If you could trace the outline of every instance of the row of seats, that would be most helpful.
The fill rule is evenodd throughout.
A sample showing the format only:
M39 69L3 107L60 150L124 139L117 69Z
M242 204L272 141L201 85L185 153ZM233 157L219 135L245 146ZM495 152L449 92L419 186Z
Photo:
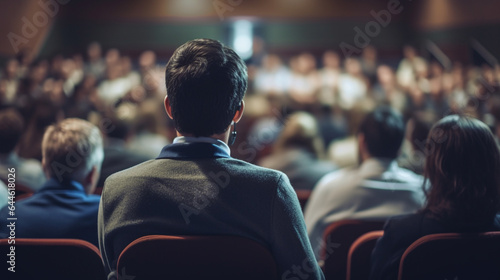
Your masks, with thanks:
M275 261L267 248L252 240L234 236L168 236L153 235L142 237L129 244L119 256L117 279L278 279ZM427 235L417 240L406 250L400 262L399 279L403 280L424 279L480 279L481 272L492 276L491 268L500 276L500 231L472 234L447 233ZM0 279L106 279L99 250L93 245L85 241L70 239L15 239L15 247L3 238L0 242L0 254L7 257L7 267L14 266L15 274L5 268L0 271ZM342 221L331 225L325 234L325 241L335 245L328 247L332 250L323 252L326 258L323 267L327 279L340 279L357 280L368 279L371 253L378 239L383 235L383 231L373 229L381 226L381 222Z

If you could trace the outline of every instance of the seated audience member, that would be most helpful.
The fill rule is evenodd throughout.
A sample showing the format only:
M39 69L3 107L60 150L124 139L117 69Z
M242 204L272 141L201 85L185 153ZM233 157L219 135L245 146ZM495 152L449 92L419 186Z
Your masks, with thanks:
M401 115L389 107L379 107L365 117L361 124L357 135L360 166L355 168L346 168L331 173L322 178L314 189L305 209L305 219L311 243L318 259L321 247L323 233L327 226L334 222L346 219L381 220L397 214L414 212L422 206L424 199L422 187L423 183L422 177L408 170L399 167L395 161L402 143L405 131L405 126Z
M433 152L428 154L425 164L425 176L430 184L430 189L426 192L427 200L425 207L416 214L403 215L390 218L385 225L383 237L379 240L372 255L371 279L397 279L400 260L404 252L414 241L423 236L436 233L500 231L500 217L496 216L498 210L500 194L499 188L500 184L500 154L490 129L480 121L469 117L453 115L440 120L431 130L428 139L428 146L433 145ZM480 279L495 279L490 277Z
M280 278L308 275L308 279L325 279L316 261L309 243L298 199L286 175L280 172L256 166L230 157L229 145L236 135L234 128L241 118L245 106L243 99L247 86L247 72L245 64L233 50L214 40L198 39L186 43L177 49L166 66L166 85L168 94L165 100L166 111L173 120L178 135L173 144L165 146L157 158L113 175L106 180L99 212L99 243L105 266L110 278L114 276L119 255L126 246L139 237L152 234L181 235L234 235L252 239L266 246L275 258ZM307 273L299 266L305 262L307 266Z
M47 97L43 97L33 102L33 108L30 108L33 112L27 121L26 128L18 144L17 150L19 157L30 159L35 159L41 161L42 157L42 153L41 146L44 133L47 127L64 119L64 114L60 106Z
M14 109L5 109L0 112L0 179L5 182L8 180L8 168L15 168L16 172L16 182L34 191L38 190L46 181L41 164L37 160L20 158L16 152L15 149L23 133L24 126L24 122L20 114Z
M311 190L319 180L324 175L335 170L335 166L327 161L320 161L324 154L323 144L319 134L318 127L315 119L310 114L303 112L297 112L290 116L274 146L273 153L269 156L261 160L260 164L261 166L282 171L288 176L294 189Z
M104 154L104 158L100 175L97 186L99 187L103 187L105 181L110 175L151 159L148 155L138 153L131 150L126 146L131 136L130 129L130 124L125 121L115 116L111 116L111 118L103 119L103 123L107 124L109 121L109 125L104 125L103 130L105 137Z
M422 176L424 167L425 157L428 152L425 146L427 136L432 126L435 122L436 116L432 113L417 112L408 120L405 138L402 146L401 153L398 159L398 164L402 167L410 170Z
M76 119L67 119L57 124L48 126L42 142L43 166L45 173L49 179L40 190L30 197L16 203L15 214L19 221L16 225L16 238L72 238L85 240L97 246L97 216L100 197L92 194L95 188L103 158L102 141L99 129L87 121ZM4 207L0 212L0 219L7 220L9 208ZM0 232L0 238L5 238L9 235L7 227L1 227Z
M157 157L160 150L169 143L168 139L166 137L166 129L167 125L165 121L163 121L165 112L161 110L159 102L153 99L149 99L141 103L138 109L138 114L134 126L135 135L128 144L130 150L139 154L153 158Z

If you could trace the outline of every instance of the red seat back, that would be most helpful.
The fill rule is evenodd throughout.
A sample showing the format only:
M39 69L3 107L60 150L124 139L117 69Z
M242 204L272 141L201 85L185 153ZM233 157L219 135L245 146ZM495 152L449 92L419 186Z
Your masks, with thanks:
M134 241L125 248L120 255L117 268L118 279L129 279L133 276L135 280L150 279L181 279L185 280L194 279L277 279L277 266L269 250L255 241L246 238L233 236L174 236L153 235L142 237Z
M347 264L347 280L369 280L371 254L378 240L382 236L384 232L382 231L374 231L364 234L355 241L352 245L349 250Z
M8 261L13 260L12 264L15 265L15 274L7 269L12 265L4 261L0 273L0 279L23 280L27 279L76 280L86 280L90 279L101 280L105 280L106 278L102 261L99 251L95 246L86 241L74 239L32 239L16 238L14 243L9 244L9 239L0 239L0 251L3 261L9 253Z
M488 232L484 233L469 233L465 234L455 233L431 234L420 238L407 248L401 259L398 279L410 280L411 279L458 279L462 280L467 279L500 279L500 232Z
M326 228L323 238L325 245L321 252L322 259L324 260L323 269L326 279L346 279L347 258L350 247L357 238L366 233L372 231L381 230L385 222L383 221L371 221L349 220L342 220L344 221L335 222Z

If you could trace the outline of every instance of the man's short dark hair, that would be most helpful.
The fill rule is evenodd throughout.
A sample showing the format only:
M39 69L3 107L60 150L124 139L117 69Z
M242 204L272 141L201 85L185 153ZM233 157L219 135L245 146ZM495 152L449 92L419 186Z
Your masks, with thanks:
M23 133L24 125L24 121L21 115L16 110L12 108L8 108L0 111L0 154L7 154L13 151L20 139Z
M397 157L405 134L405 125L402 116L392 108L385 106L377 108L366 116L365 117L360 126L359 133L363 133L368 150L368 151L372 157L381 158L388 158L393 159Z
M165 77L167 93L172 111L172 115L175 127L178 132L192 134L196 136L208 136L225 132L230 124L243 98L247 88L247 72L245 63L235 52L218 41L210 39L198 39L188 42L179 47L174 53L167 64Z

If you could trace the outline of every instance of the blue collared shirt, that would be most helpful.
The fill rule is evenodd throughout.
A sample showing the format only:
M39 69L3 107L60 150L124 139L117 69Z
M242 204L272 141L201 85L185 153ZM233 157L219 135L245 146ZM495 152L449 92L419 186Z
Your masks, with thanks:
M176 143L209 143L215 145L219 147L223 150L227 152L228 155L230 155L230 149L228 145L224 142L218 139L213 138L209 137L198 137L178 136L180 137L176 137L173 141L174 145Z
M164 147L157 159L163 159L167 158L174 159L184 159L205 158L209 157L222 158L230 158L230 149L227 144L220 140L208 137L191 137L181 136L174 139L173 143Z

